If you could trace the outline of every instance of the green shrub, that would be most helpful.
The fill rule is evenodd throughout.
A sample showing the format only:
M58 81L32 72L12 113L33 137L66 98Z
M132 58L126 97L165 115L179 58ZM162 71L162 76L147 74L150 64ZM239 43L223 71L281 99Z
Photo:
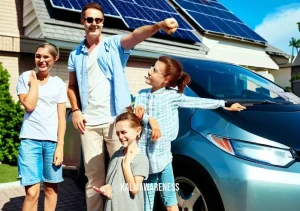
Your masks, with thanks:
M10 76L7 70L3 68L1 61L0 63L0 161L8 163L15 163L17 159L18 152L18 148L20 143L19 137L19 133L22 123L24 112L19 103L14 102L9 92L9 78Z
M300 80L300 73L297 73L295 74L291 77L290 82L297 81L295 80Z
M292 88L290 87L285 87L285 91L286 90L290 92L292 92Z

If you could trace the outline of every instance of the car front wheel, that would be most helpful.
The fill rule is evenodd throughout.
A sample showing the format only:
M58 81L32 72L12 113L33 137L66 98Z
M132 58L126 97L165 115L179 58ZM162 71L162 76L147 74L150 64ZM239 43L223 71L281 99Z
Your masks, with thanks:
M206 170L199 166L198 162L197 164L199 168L196 168L195 163L192 165L188 165L185 163L179 162L181 163L173 163L176 188L176 193L179 209L181 211L224 211L224 208L221 197L218 191L216 186Z
M176 193L179 209L181 211L191 211L195 210L200 211L208 211L207 205L204 196L199 188L193 181L186 177L180 176L182 177L176 177L175 179L175 183L178 184Z

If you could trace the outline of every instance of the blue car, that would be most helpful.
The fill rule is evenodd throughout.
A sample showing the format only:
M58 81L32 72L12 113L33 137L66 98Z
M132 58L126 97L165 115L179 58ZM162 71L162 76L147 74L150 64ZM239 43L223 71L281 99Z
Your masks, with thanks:
M193 80L185 90L185 95L206 98L221 99L225 100L227 105L238 102L248 108L242 112L230 112L222 108L214 110L192 109L183 108L179 109L180 129L177 139L172 142L173 162L175 180L179 187L176 197L181 211L280 211L284 210L295 211L300 211L300 100L297 96L259 75L249 70L239 66L227 63L208 60L201 60L182 58L178 58L182 64L185 70ZM84 170L81 163L80 143L79 137L75 138L72 122L69 121L66 138L65 163L72 169L79 169L79 175L83 174ZM156 202L156 211L161 208L159 201ZM82 177L78 176L78 181L82 181ZM71 113L67 118L71 120Z

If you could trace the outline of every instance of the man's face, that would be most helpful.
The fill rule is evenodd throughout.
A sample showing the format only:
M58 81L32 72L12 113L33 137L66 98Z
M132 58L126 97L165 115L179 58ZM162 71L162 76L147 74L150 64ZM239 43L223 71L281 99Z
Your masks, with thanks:
M96 38L98 38L101 34L102 28L103 26L104 16L101 11L100 11L96 9L87 9L84 14L84 16L81 20L81 22L84 26L86 34L87 37Z

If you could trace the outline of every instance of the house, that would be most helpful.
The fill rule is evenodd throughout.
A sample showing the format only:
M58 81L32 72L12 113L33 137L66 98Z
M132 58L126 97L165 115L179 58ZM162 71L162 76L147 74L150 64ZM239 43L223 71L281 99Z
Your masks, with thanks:
M11 75L10 82L10 91L14 99L17 99L16 92L16 87L18 76L24 71L34 68L34 53L38 45L44 42L51 42L58 46L60 50L60 59L51 70L51 75L56 75L67 81L68 79L67 62L70 51L75 48L84 37L84 32L83 27L80 23L80 12L68 9L63 9L54 5L52 0L1 0L0 5L0 11L2 15L0 18L0 60ZM177 39L170 39L163 36L151 37L137 46L132 53L127 65L126 70L127 77L129 81L131 93L135 95L138 90L145 87L144 77L147 73L148 69L155 61L157 57L164 54L185 57L202 58L206 57L212 59L230 62L247 67L273 80L274 76L270 72L280 69L278 64L266 49L268 49L265 42L259 42L234 36L223 35L219 33L215 33L209 30L203 30L197 22L179 9L174 0L170 0L165 3L172 8L172 14L183 19L179 25L186 25L188 32L192 31L199 41L195 43L181 41ZM103 35L107 36L130 33L130 29L122 22L122 18L115 18L110 15L106 15L105 25L103 29ZM248 29L250 34L256 36L252 30ZM231 12L223 10L228 14L233 15ZM225 7L215 1L218 6ZM276 55L279 57L284 57L284 55ZM125 1L113 1L119 3ZM211 10L214 7L208 5Z
M300 54L299 52L293 62L292 67L292 75L297 74L295 73L300 73Z
M291 55L287 54L279 49L269 44L267 44L266 52L276 63L279 67L279 69L275 70L270 70L269 73L272 74L273 78L274 78L274 82L284 88L291 88L291 83L290 81L292 73L292 67L291 69L292 64L290 63L291 59Z
M292 76L296 74L300 74L300 55L298 52L298 54L294 60L292 65L291 70ZM292 89L293 93L300 97L300 80L297 80L292 83Z
M0 60L11 75L10 82L10 91L14 99L17 99L16 92L16 87L18 76L24 71L34 68L34 53L38 45L44 42L50 42L56 44L60 50L60 59L51 70L51 75L57 75L67 82L68 78L67 63L69 52L75 48L84 37L84 32L83 27L80 23L80 13L75 14L78 18L78 23L74 23L66 21L55 19L49 16L54 10L51 6L49 0L1 0L0 7L0 11L2 15L0 18ZM208 49L204 44L200 43L195 45L154 38L150 38L136 47L129 60L127 66L126 71L132 93L136 94L141 87L145 87L144 77L147 73L148 68L153 65L156 59L159 55L168 54L178 56L194 57L196 58L205 57ZM129 31L104 27L103 32L103 36L109 36L117 34L125 34ZM60 13L66 11L61 10Z

